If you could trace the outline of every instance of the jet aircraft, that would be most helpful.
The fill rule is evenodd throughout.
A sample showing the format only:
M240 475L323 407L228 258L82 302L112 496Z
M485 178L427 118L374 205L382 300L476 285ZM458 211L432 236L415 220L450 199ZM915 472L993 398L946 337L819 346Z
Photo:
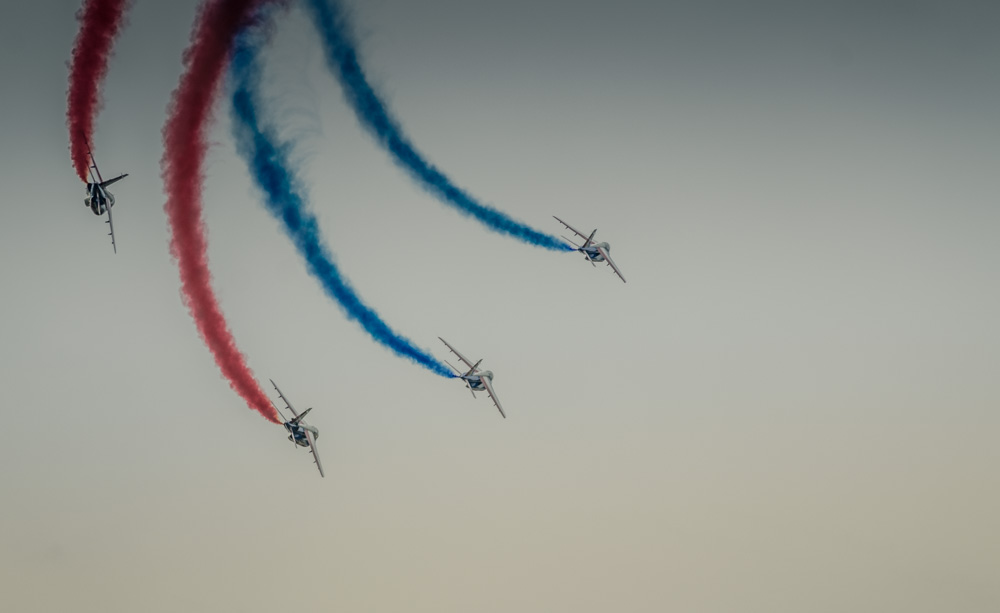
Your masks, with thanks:
M297 413L290 403L284 396L274 381L270 380L286 407L293 415L293 419L284 421L283 426L289 433L288 439L298 446L309 448L322 478L324 475L321 463L316 448L316 441L319 435L318 429L305 423L302 419L312 410L311 406L301 413ZM278 410L279 414L283 420L287 418Z
M465 383L472 393L475 398L475 391L485 391L490 397L503 418L506 418L501 405L492 386L493 372L488 370L483 371L478 368L482 359L473 364L456 349L448 343L443 338L439 338L465 365L469 367L469 371L463 372L458 370L448 362L445 362Z
M87 195L85 199L85 205L91 209L94 214L100 216L106 212L108 216L106 223L109 224L109 234L115 254L116 248L114 235L111 209L115 203L115 199L112 193L107 190L108 186L128 176L126 173L106 181L102 178L88 144L88 154L91 160L90 172L91 182L87 183Z
M586 240L582 246L578 245L566 237L562 237L575 247L577 251L583 253L589 262L596 267L595 262L599 262L606 261L624 283L625 279L621 272L610 257L610 246L608 242L594 243L593 238L597 230L595 229L589 236L582 233L557 217L553 217L572 232Z

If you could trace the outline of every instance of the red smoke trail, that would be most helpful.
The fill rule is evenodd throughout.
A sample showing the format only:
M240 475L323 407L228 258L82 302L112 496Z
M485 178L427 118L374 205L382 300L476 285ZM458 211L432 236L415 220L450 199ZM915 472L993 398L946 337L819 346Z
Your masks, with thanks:
M121 28L129 0L85 0L84 5L76 15L81 26L74 45L70 74L70 86L68 94L67 123L70 132L71 154L75 169L82 180L87 181L89 162L87 155L87 142L91 140L94 122L99 104L99 87L107 71L107 65L113 43Z
M186 70L173 96L168 119L163 131L165 150L161 165L167 196L165 207L172 230L171 250L178 263L182 284L182 294L202 337L231 386L252 408L274 423L281 423L274 407L257 382L236 345L211 287L206 251L206 241L201 214L202 163L206 152L205 134L213 103L236 35L255 10L270 0L206 0L200 10L190 45L184 55Z

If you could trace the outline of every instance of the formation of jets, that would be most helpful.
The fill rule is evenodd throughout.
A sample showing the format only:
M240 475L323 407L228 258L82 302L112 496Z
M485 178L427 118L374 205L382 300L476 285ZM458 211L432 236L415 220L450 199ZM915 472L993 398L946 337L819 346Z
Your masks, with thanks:
M115 203L115 197L106 187L126 177L127 173L105 181L101 175L93 155L88 146L88 153L91 163L90 169L91 181L87 183L85 204L98 217L106 213L113 250L117 253L111 210ZM318 428L305 423L304 418L313 408L309 408L301 413L297 412L272 379L272 384L293 418L287 419L275 405L276 410L283 420L283 427L288 433L288 438L295 446L309 448L320 475L324 476L316 444L319 434ZM504 419L506 415L492 385L494 375L492 371L479 369L482 359L473 363L444 339L439 337L449 350L463 363L467 370L460 370L445 361L475 397L477 392L486 392ZM557 217L554 218L585 242L581 245L563 237L595 267L597 262L606 262L624 283L626 279L610 257L610 245L606 242L594 243L596 229L587 236Z

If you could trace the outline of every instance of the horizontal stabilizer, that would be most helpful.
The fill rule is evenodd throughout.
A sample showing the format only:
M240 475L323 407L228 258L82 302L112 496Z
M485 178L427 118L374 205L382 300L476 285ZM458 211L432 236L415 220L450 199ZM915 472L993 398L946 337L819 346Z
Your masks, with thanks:
M573 241L564 236L560 235L560 236L578 250L582 248Z
M125 173L116 177L100 183L101 187L105 188L118 181L128 176L129 174Z
M444 363L450 367L456 374L457 375L461 376L461 372L452 365L447 361L445 359Z

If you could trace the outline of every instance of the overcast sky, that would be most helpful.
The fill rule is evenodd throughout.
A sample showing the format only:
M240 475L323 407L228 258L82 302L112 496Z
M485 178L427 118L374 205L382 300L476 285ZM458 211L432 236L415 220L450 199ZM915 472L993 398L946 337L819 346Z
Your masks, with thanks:
M0 24L4 207L0 211L0 369L7 426L0 428L0 610L24 612L328 611L541 612L983 612L1000 610L1000 413L1000 206L1000 6L992 2L520 2L368 0L352 2L364 64L419 149L469 192L546 232L560 233L553 214L608 241L628 283L572 254L553 254L489 232L418 189L361 130L324 63L318 39L301 10L283 17L267 59L267 98L288 132L303 138L297 152L316 212L343 271L390 325L443 359L439 335L493 371L507 421L489 403L375 345L324 294L261 201L231 140L226 99L218 107L203 191L214 285L237 341L261 382L273 377L299 409L311 407L327 478L276 427L245 407L222 379L180 299L177 269L169 254L160 161L166 106L179 78L197 2L137 0L111 63L94 145L103 174L130 172L115 188L116 256L71 167L65 119L67 79L78 2L49 0L8 7Z

